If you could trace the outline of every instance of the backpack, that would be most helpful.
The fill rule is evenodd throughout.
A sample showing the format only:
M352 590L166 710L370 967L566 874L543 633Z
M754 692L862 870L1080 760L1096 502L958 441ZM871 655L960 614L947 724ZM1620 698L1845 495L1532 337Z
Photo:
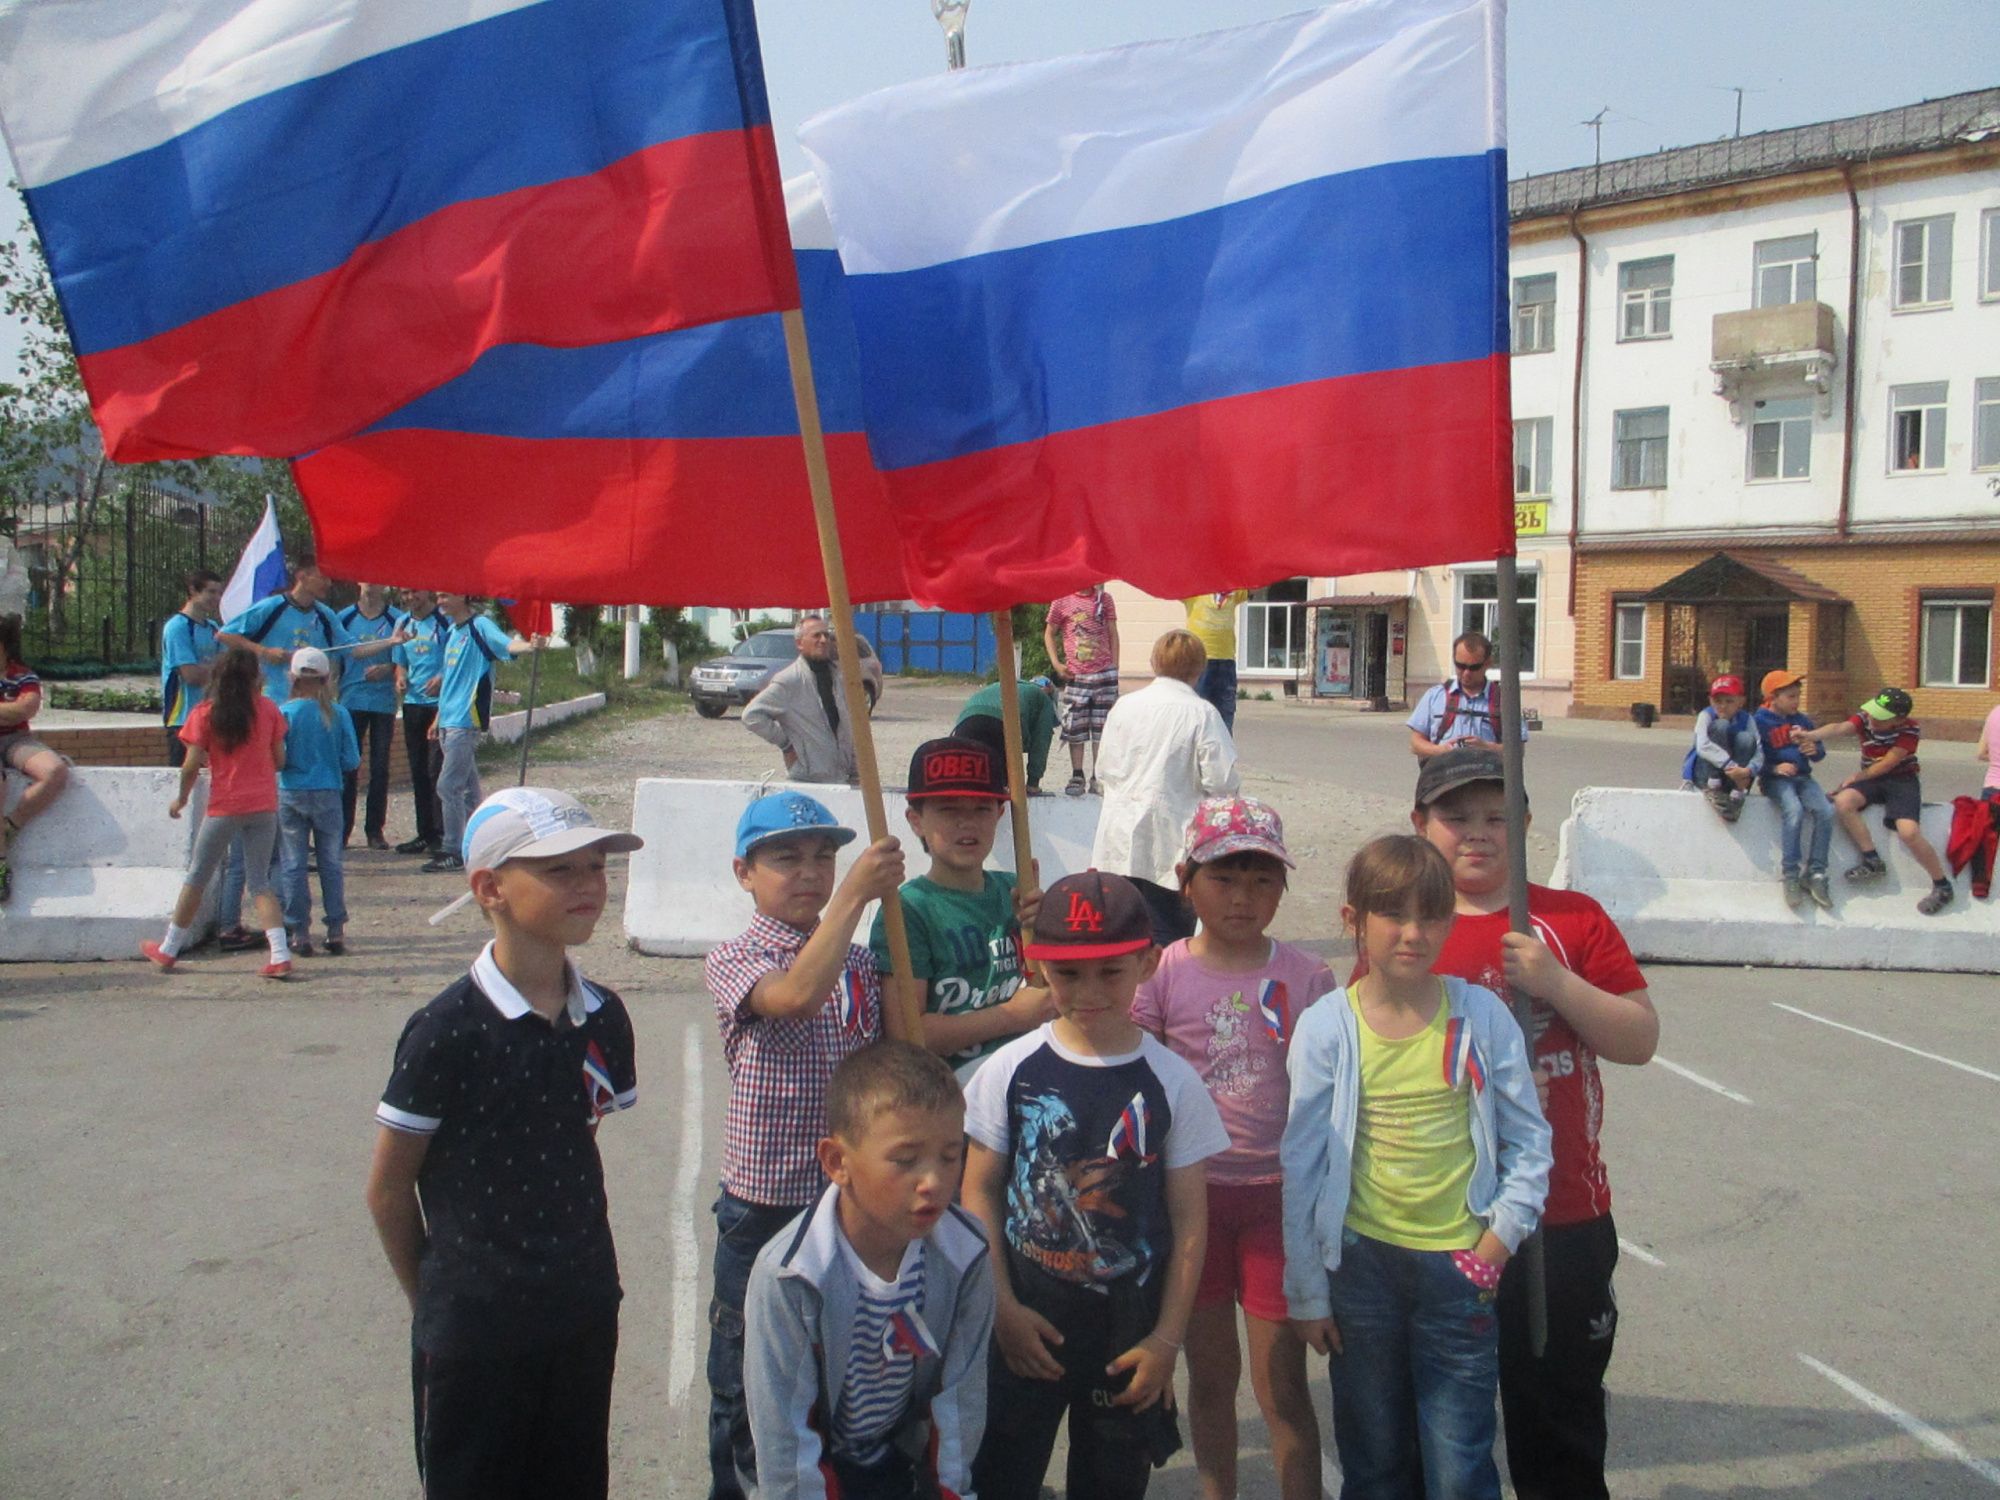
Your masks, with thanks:
M1454 682L1446 682L1445 711L1441 719L1437 733L1437 743L1442 744L1448 741L1451 728L1457 717L1461 716L1490 723L1494 721L1495 715L1489 710L1474 710L1460 706L1472 696L1464 693Z
M472 706L473 727L483 732L490 727L494 674L489 671L484 673L476 689ZM471 643L490 666L499 659L476 629L472 616L465 623Z
M1719 725L1723 727L1732 738L1743 731L1754 728L1755 721L1747 709L1740 709L1729 720L1711 719L1709 734L1712 740ZM1690 782L1694 780L1696 762L1699 758L1697 749L1691 744L1684 759L1681 774L1683 782Z

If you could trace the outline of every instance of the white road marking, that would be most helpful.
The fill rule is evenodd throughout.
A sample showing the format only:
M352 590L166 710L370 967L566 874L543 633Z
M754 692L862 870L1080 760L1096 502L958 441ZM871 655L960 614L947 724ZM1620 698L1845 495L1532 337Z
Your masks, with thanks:
M681 1092L682 1118L677 1147L679 1154L668 1208L673 1262L671 1325L673 1329L666 1397L671 1405L685 1402L695 1374L699 1327L699 1247L696 1233L698 1192L704 1160L702 1144L704 1106L701 1028L690 1024L685 1033Z
M1740 1104L1751 1105L1752 1099L1719 1083L1656 1054L1651 1061L1657 1065L1702 1087Z
M1648 1265L1658 1268L1664 1268L1666 1263L1660 1257L1621 1237L1616 1241L1621 1252Z
M1325 1493L1332 1500L1337 1500L1341 1486L1341 1475L1337 1465L1331 1456L1322 1449L1322 1482Z
M1840 1388L1864 1406L1886 1418L1932 1451L1961 1465L2000 1489L2000 1467L1976 1457L1951 1438L1827 1365L1803 1353L1796 1355L1802 1363Z
M1941 1055L1923 1050L1875 1033L1821 1016L1780 1002L1771 1002L1776 1008L1836 1029L1842 1030L1925 1059L1937 1062L1972 1075L2000 1083L2000 1073L1991 1072Z

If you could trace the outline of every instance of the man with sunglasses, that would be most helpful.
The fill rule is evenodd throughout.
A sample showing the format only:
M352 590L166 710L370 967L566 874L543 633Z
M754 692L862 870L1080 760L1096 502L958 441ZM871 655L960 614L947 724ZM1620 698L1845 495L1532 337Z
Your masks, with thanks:
M1497 682L1488 681L1493 646L1485 634L1470 630L1456 638L1452 646L1453 676L1425 691L1408 720L1411 753L1425 760L1462 745L1499 745L1500 699ZM1524 722L1519 733L1525 742L1528 733Z

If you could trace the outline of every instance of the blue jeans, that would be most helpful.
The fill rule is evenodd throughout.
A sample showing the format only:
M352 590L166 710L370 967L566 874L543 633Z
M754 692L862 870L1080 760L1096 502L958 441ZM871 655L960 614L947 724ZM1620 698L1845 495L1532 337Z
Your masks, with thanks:
M745 1402L743 1379L745 1325L744 1310L748 1280L757 1253L804 1208L753 1204L723 1190L713 1208L717 1222L707 1375L710 1386L709 1446L711 1469L710 1500L742 1500L746 1489L744 1479L755 1474L755 1460Z
M1781 859L1784 873L1795 874L1801 871L1801 823L1809 813L1814 819L1810 850L1803 867L1806 873L1823 873L1827 870L1835 813L1830 797L1811 777L1802 775L1789 777L1772 776L1763 784L1767 795L1776 805L1781 819Z
M1215 706L1232 733L1237 704L1237 673L1235 660L1226 658L1210 658L1194 688L1199 696Z
M295 936L311 928L311 901L308 880L308 845L316 851L322 903L329 934L343 928L348 916L344 898L343 839L343 799L340 790L281 791L280 800L280 843L283 853L282 894L286 927Z
M1759 737L1754 728L1731 737L1723 733L1712 733L1711 738L1729 752L1731 767L1747 767L1758 753ZM1694 760L1692 780L1695 787L1705 789L1723 777L1724 771L1698 756Z
M1329 1363L1336 1446L1343 1477L1342 1500L1500 1500L1500 1480L1495 1460L1498 1329L1495 1294L1476 1289L1445 1252L1416 1251L1389 1245L1347 1230L1340 1266L1329 1278L1332 1310L1343 1348Z

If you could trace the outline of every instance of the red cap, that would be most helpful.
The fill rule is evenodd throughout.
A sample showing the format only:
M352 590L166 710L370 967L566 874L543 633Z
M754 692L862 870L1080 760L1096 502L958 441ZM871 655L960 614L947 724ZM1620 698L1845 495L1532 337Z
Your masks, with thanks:
M1740 676L1733 674L1724 674L1714 678L1709 687L1710 698L1723 695L1747 697L1744 682Z

